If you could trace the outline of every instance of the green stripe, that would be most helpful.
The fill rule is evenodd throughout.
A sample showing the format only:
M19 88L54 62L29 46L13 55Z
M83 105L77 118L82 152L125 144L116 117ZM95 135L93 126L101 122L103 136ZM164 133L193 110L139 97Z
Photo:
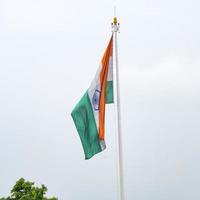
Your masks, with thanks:
M72 112L71 115L73 119L77 130L79 134L84 151L85 155L85 159L89 159L90 158L94 155L102 151L101 147L99 142L98 133L94 116L90 100L87 91L75 107Z
M113 81L107 81L106 88L106 104L109 104L114 102L113 93Z

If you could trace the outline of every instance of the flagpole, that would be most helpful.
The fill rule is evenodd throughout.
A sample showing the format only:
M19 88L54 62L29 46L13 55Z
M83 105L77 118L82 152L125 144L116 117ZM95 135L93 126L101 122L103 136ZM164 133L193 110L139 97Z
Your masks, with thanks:
M124 189L124 185L123 166L123 158L122 145L121 126L121 119L120 100L119 81L118 59L117 37L117 35L119 31L119 23L117 22L116 13L114 13L115 15L114 20L112 24L112 28L114 40L113 45L114 43L114 50L113 48L114 55L113 59L115 68L114 71L114 96L115 112L116 118L115 116L116 122L116 131L117 151L117 168L119 193L120 193L120 200L125 200Z

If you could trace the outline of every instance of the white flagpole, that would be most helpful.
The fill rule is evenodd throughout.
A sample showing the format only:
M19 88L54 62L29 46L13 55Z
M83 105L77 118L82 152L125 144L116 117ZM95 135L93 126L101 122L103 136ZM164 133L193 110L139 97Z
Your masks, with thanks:
M115 106L116 124L116 130L117 150L117 166L118 180L118 184L120 195L120 200L125 200L124 193L123 166L123 158L122 145L121 126L121 119L120 100L119 81L118 59L117 39L117 35L119 31L119 24L117 21L116 15L112 24L112 28L114 40L113 45L113 59L115 68L114 69L114 102Z

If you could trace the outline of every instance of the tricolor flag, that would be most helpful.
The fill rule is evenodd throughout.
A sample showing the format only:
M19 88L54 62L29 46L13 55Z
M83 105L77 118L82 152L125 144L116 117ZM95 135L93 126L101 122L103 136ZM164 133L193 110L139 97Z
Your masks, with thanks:
M77 104L73 110L71 114L80 137L83 148L84 149L85 159L90 159L94 155L102 151L106 148L104 137L105 137L105 104L113 103L113 35L111 38L101 61L100 65L94 78L90 86L86 92Z

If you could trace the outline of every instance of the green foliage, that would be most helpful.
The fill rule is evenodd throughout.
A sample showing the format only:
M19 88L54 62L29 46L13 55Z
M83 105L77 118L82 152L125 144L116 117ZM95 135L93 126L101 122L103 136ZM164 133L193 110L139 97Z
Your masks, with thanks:
M41 187L38 187L34 186L34 182L25 181L25 179L24 178L20 178L16 183L14 186L11 191L11 195L9 197L5 198L0 198L0 200L59 200L55 197L49 198L45 197L46 191L47 193L47 188L45 185L41 185Z

